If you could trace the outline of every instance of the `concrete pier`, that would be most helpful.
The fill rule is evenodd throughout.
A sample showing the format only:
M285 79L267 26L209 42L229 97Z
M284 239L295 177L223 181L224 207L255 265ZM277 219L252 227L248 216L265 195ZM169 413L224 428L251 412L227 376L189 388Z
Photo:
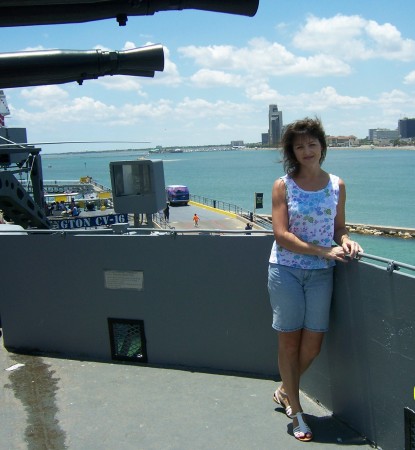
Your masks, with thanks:
M406 239L415 238L415 228L410 228L376 225L359 224L351 223L347 223L346 225L350 233L365 234L379 236L384 236L397 237Z
M346 226L351 233L363 234L370 235L391 237L395 237L407 239L415 238L415 228L400 227L396 226L381 225L365 224L351 223L347 222ZM258 215L264 220L265 220L271 224L272 220L271 215Z

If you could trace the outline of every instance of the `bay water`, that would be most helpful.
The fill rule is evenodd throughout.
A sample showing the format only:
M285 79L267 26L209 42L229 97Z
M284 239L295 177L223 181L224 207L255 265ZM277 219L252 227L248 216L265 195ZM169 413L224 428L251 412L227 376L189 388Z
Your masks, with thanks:
M346 222L373 225L382 225L415 228L415 151L410 150L378 149L329 149L323 167L326 171L338 175L345 181L347 194L346 213ZM166 184L179 184L188 185L190 193L233 204L250 211L254 209L255 193L264 193L264 207L255 212L262 214L271 214L271 191L274 180L283 174L280 151L276 150L243 150L229 151L197 151L178 153L151 154L150 159L163 161ZM111 187L109 165L110 161L135 160L143 157L144 152L137 150L122 150L124 151L86 152L42 155L43 176L45 180L74 180L87 175L103 185ZM406 239L357 235L353 237L360 242L366 253L410 264L415 266L415 239Z

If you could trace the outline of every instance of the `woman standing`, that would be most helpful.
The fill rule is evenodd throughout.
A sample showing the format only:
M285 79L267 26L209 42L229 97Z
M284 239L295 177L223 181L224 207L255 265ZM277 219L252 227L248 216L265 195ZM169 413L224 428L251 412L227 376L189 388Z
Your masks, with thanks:
M320 351L324 333L328 330L329 314L333 284L333 267L336 261L347 262L347 258L353 259L362 249L357 242L350 240L345 224L345 207L346 195L344 182L339 178L321 169L327 150L324 128L318 119L305 118L288 125L282 140L284 168L286 175L275 181L272 194L272 220L275 239L270 256L268 287L273 314L273 328L278 331L278 361L282 384L274 393L274 401L283 406L287 415L293 419L293 430L295 438L307 442L314 437L304 419L299 397L300 378ZM331 246L334 240L338 246Z

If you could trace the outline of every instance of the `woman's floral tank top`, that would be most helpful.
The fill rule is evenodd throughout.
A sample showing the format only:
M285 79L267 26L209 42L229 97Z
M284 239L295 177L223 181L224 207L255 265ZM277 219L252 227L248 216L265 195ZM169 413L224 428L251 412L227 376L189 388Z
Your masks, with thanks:
M339 177L329 174L330 178L326 187L318 191L306 191L302 189L287 175L281 177L285 184L286 188L286 197L288 208L289 226L289 230L303 241L316 244L321 246L328 247L332 245L334 233L334 222L339 195ZM292 252L278 245L274 240L269 262L304 269L322 269L334 266L336 262L314 255L305 255Z

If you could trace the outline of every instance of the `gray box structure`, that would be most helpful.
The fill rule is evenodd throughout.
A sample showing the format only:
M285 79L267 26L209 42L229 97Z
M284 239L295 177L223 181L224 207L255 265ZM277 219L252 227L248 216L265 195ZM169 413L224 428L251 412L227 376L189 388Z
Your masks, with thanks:
M114 208L117 213L139 213L152 214L164 208L166 202L165 193L165 187L163 161L143 160L137 161L119 161L110 163L110 172L113 196Z

